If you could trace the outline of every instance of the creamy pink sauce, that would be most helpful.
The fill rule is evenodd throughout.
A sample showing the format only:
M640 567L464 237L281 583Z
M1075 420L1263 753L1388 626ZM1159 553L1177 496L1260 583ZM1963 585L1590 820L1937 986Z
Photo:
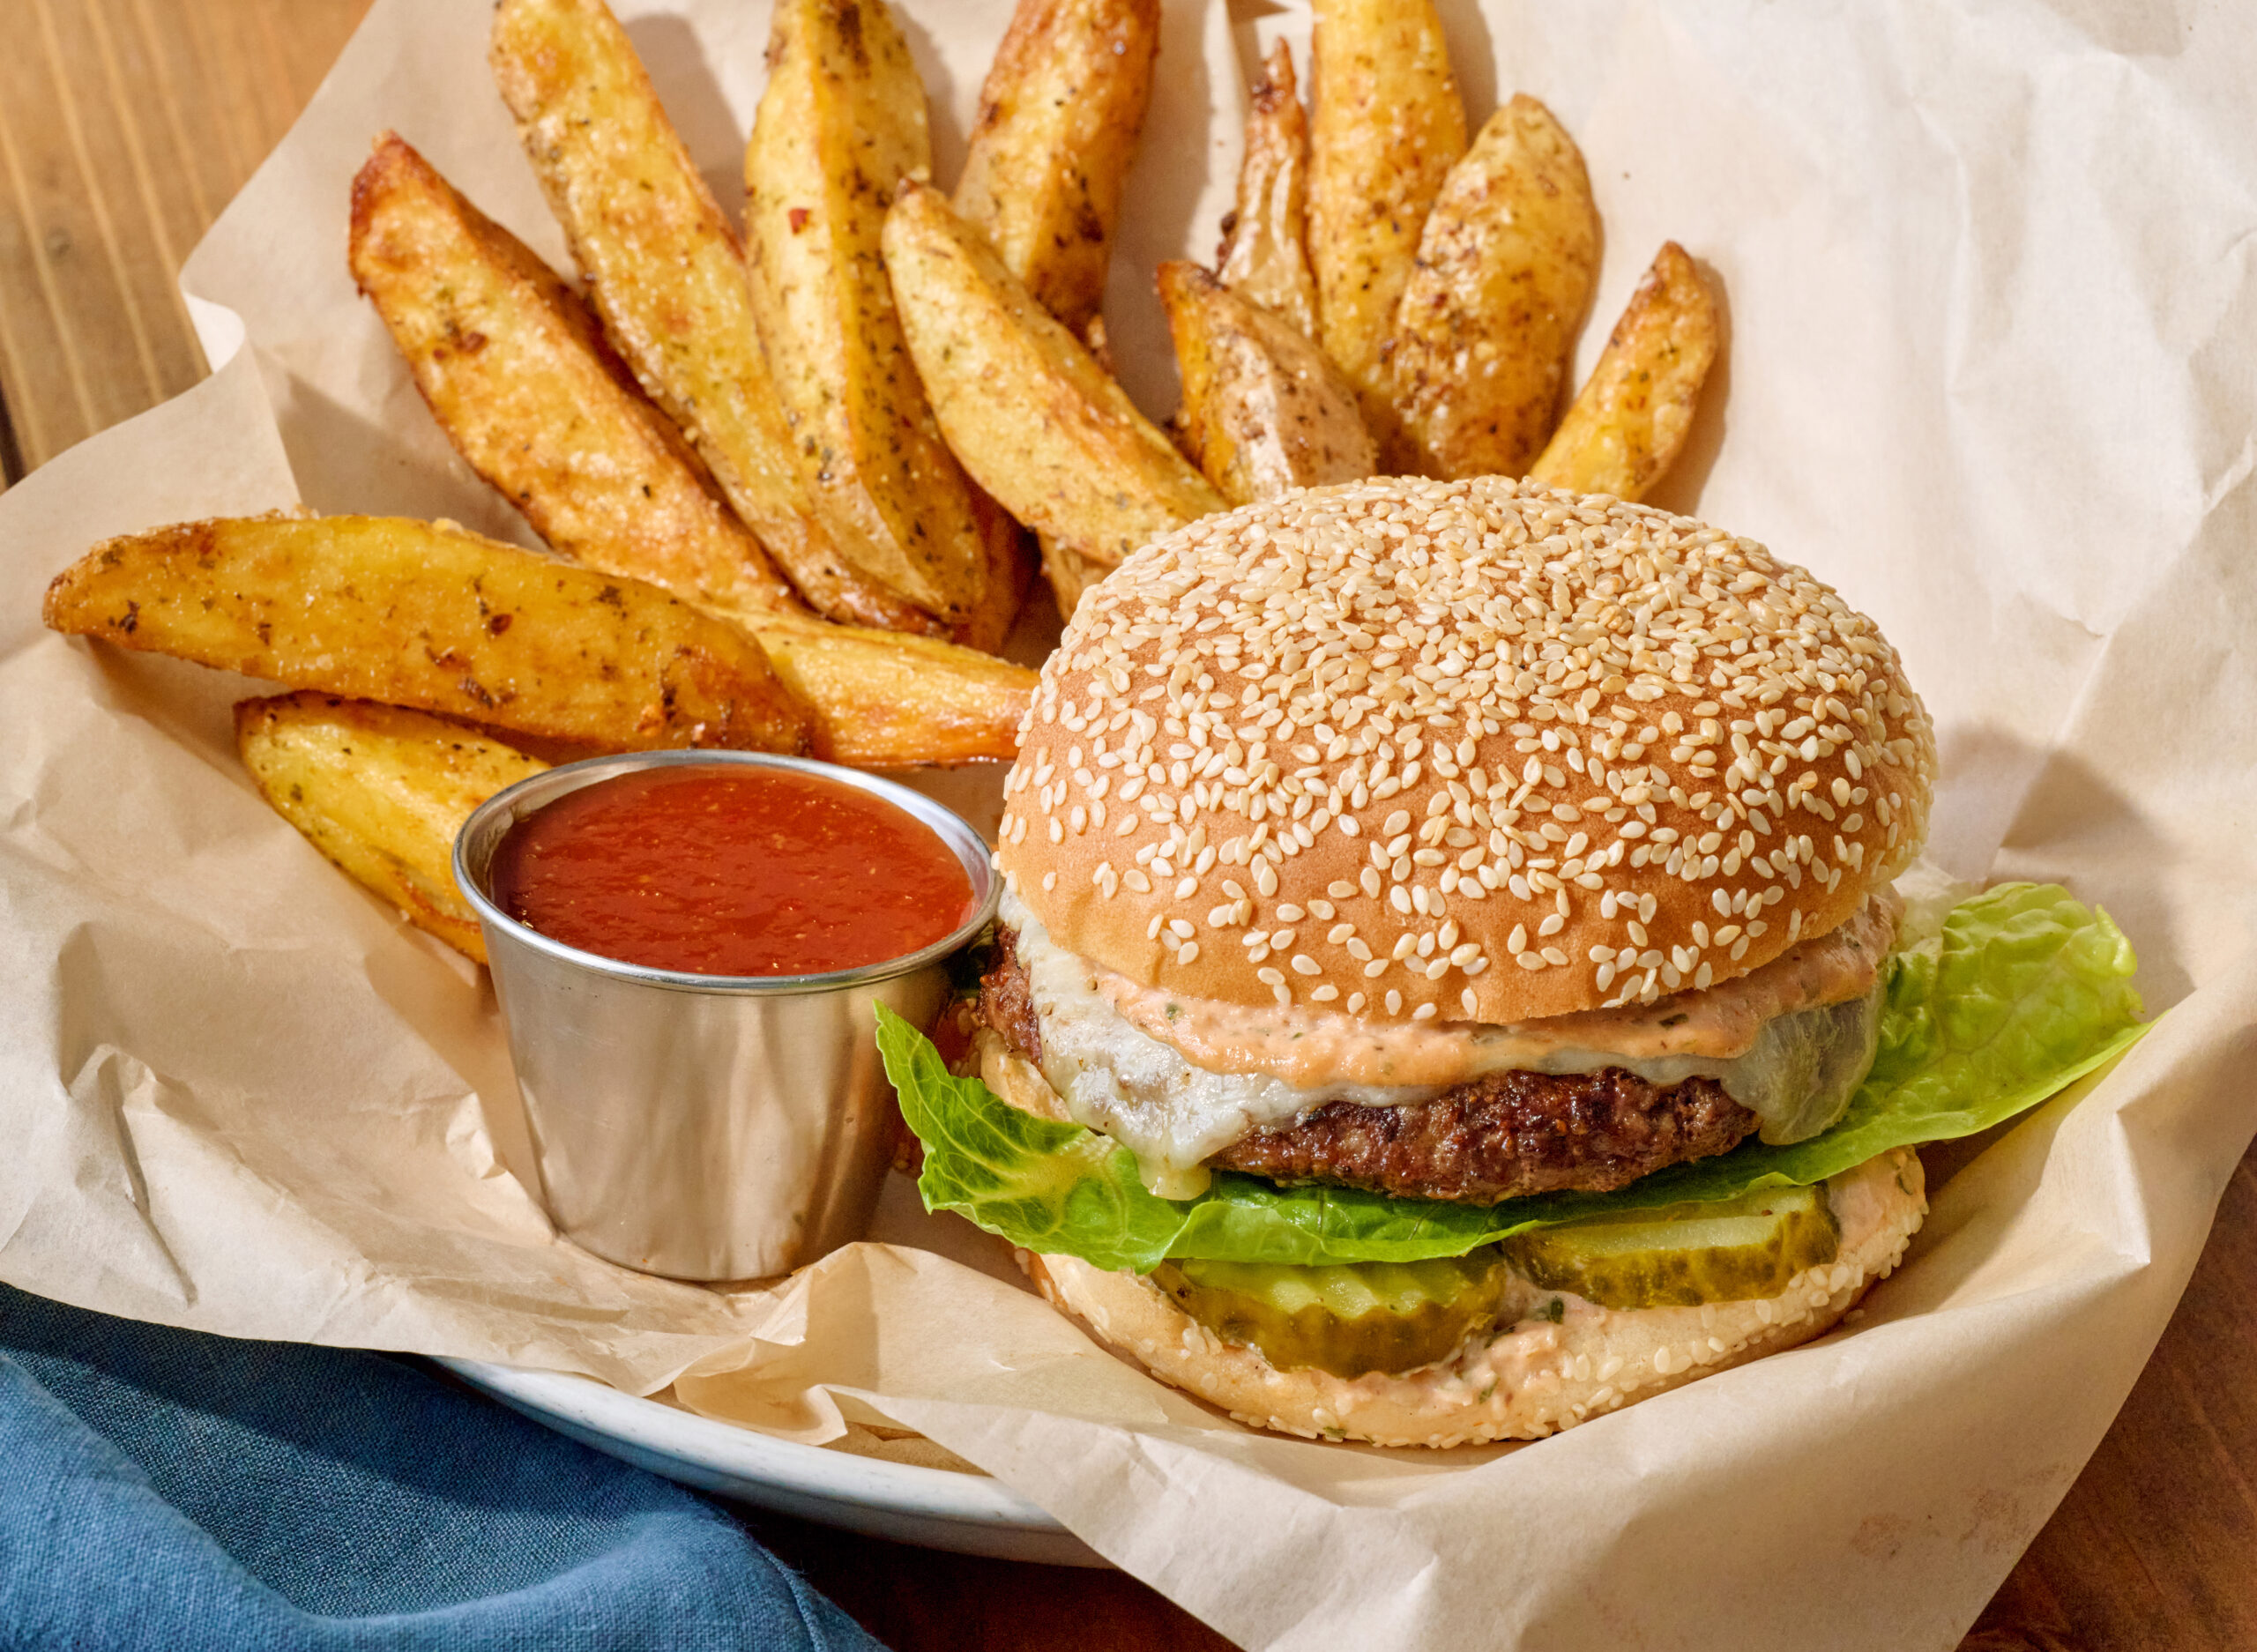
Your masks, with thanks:
M1642 1061L1677 1056L1729 1060L1749 1052L1766 1021L1796 1011L1861 998L1872 990L1903 906L1892 889L1873 894L1842 926L1806 941L1737 980L1641 1005L1592 1010L1510 1025L1454 1023L1377 1023L1335 1011L1245 1006L1189 997L1136 984L1108 971L1094 971L1098 988L1124 1019L1204 1070L1220 1073L1260 1073L1305 1090L1335 1083L1372 1086L1454 1085L1485 1073L1519 1068L1539 1070L1563 1053L1602 1053Z

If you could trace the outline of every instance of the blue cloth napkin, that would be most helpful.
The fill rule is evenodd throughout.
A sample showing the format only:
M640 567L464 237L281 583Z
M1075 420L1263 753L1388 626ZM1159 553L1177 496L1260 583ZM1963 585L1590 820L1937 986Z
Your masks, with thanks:
M0 1286L0 1648L239 1652L466 1648L475 1652L733 1648L777 1652L883 1652L874 1640L699 1496L568 1440L398 1360L368 1353L221 1338L89 1313Z

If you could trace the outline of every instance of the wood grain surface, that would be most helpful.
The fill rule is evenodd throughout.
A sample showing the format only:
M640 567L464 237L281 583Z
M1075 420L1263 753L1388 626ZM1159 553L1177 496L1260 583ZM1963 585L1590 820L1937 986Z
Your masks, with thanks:
M301 110L364 10L368 0L6 0L8 47L0 58L0 455L11 480L79 440L182 391L205 370L173 279L181 260ZM2198 1272L2162 1343L2098 1452L1970 1634L1961 1652L2115 1652L2134 1648L2230 1652L2257 1647L2257 1152L2237 1171ZM1121 1574L1047 1568L912 1550L768 1514L745 1514L746 1526L899 1652L1196 1649L1226 1643L1150 1590Z

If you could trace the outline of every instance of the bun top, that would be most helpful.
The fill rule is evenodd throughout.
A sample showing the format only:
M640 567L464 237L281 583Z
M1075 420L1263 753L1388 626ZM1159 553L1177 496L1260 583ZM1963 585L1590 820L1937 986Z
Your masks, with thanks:
M1306 491L1200 520L1139 550L1087 595L1042 674L1006 791L996 862L1010 888L1058 943L1139 983L1234 1004L1338 1009L1369 1020L1518 1022L1706 987L1743 974L1843 920L1915 855L1924 837L1935 760L1931 723L1879 629L1813 576L1744 539L1658 510L1489 477L1448 484L1395 478Z

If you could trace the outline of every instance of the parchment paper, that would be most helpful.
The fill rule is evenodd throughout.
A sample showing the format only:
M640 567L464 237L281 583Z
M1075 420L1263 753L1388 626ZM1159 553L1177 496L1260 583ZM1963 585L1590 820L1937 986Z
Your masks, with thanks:
M1949 1648L2074 1478L2165 1324L2257 1113L2248 1078L2257 1015L2257 577L2252 534L2257 236L2257 23L2229 5L2007 0L1962 14L1924 4L1444 4L1472 118L1515 87L1544 97L1584 146L1608 250L1583 367L1659 240L1676 237L1722 277L1733 335L1687 461L1665 496L1811 565L1888 629L1940 721L1948 765L1933 846L1962 874L2061 878L2125 923L2161 1024L2118 1068L2007 1133L1944 1187L1910 1262L1841 1334L1521 1449L1395 1455L1247 1433L1101 1352L1012 1283L994 1246L891 1189L882 1244L853 1247L777 1291L729 1296L627 1274L558 1241L525 1190L524 1134L483 979L339 877L254 796L233 755L226 708L253 684L45 635L35 616L43 582L100 536L171 520L286 504L438 514L523 540L523 527L447 450L344 269L346 182L377 130L396 126L488 211L562 259L483 63L487 7L453 0L380 0L306 115L193 256L182 279L217 374L192 392L61 458L0 500L0 1278L79 1305L209 1330L492 1358L582 1372L644 1393L708 1360L684 1394L751 1425L818 1442L868 1415L913 1427L1020 1488L1103 1552L1247 1646ZM1170 3L1157 92L1107 303L1124 376L1151 412L1168 410L1173 374L1148 274L1160 257L1209 254L1236 163L1242 56L1307 16ZM624 5L663 95L726 201L762 74L760 0ZM1007 5L907 0L947 182Z

